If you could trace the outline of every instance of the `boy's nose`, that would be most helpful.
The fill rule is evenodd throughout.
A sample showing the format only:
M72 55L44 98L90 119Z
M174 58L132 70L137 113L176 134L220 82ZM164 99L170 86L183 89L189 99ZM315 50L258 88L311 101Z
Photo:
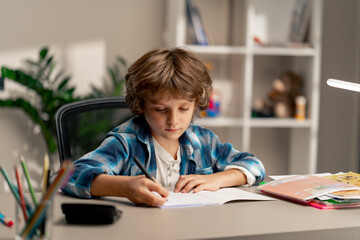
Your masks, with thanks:
M177 125L178 119L178 117L176 111L169 111L168 119L168 123L169 125L173 125L173 126Z

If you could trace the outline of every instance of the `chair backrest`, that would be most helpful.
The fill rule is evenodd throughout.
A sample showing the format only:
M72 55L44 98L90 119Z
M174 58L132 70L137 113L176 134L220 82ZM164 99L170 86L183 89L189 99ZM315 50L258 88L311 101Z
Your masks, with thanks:
M65 159L76 160L82 156L98 147L104 139L106 134L114 128L127 120L133 116L125 101L124 97L108 97L104 98L101 98L82 100L64 105L56 111L55 120L59 155L61 165Z

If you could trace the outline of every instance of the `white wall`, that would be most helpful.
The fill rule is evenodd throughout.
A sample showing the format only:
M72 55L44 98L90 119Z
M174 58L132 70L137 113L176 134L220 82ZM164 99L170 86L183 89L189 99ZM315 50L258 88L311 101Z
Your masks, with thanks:
M20 65L20 59L37 59L37 53L41 46L47 45L55 55L56 60L64 67L67 73L72 73L78 85L86 85L90 82L101 81L99 74L101 69L97 69L93 78L86 72L86 67L93 73L95 63L104 65L113 63L115 56L122 55L130 64L145 52L152 48L163 46L163 35L164 23L163 19L165 7L164 0L104 0L100 1L94 0L80 0L44 1L40 0L28 1L19 1L5 0L0 2L0 27L1 31L0 46L0 64ZM20 109L0 109L0 162L7 170L11 177L13 173L13 163L18 161L18 153L23 154L30 163L31 176L38 182L41 178L41 166L46 147L41 134L34 134L34 127L30 119ZM82 64L78 54L89 46L96 46L97 50L92 49L96 59L92 59L91 55L87 55L89 62ZM5 93L0 91L0 95L8 94L15 96L5 85ZM2 177L0 177L0 193L5 185ZM80 69L85 69L78 72L73 72Z
M359 117L358 93L333 88L326 85L327 78L336 78L354 82L359 82L359 78L358 74L360 65L359 58L359 41L358 37L360 32L358 19L360 15L359 1L355 0L340 1L336 0L324 0L323 25L322 76L320 111L319 138L319 160L318 171L322 172L353 171L358 172L358 165L359 133L358 129Z
M105 42L105 64L111 63L116 55L120 55L124 57L131 63L146 51L155 47L163 46L163 36L165 12L165 0L111 0L43 1L39 0L23 1L1 0L0 5L0 28L2 33L0 40L0 52L21 49L37 49L42 45L55 46L61 49L66 49L73 44L100 42ZM319 162L318 171L323 172L328 171L332 172L353 170L358 171L358 161L358 95L354 93L335 89L326 86L325 82L327 78L334 77L351 81L359 81L358 73L359 69L358 46L360 42L357 38L359 30L358 28L359 4L357 0L340 1L336 0L325 0L324 4L322 77L320 122L319 137ZM33 133L33 126L25 114L18 110L0 109L0 163L10 171L13 163L17 158L16 154L20 152L28 159L37 160L41 164L45 150L45 144L41 136ZM0 193L3 183L0 177ZM34 173L39 166L33 165ZM23 56L27 58L36 56ZM39 170L37 176L41 177Z

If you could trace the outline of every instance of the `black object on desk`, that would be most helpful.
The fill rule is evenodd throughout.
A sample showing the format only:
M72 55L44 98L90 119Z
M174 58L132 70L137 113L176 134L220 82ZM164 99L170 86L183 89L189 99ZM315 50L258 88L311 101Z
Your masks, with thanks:
M75 224L111 224L121 217L123 211L116 209L114 205L94 204L68 203L64 203L61 205L62 211L65 215L65 218L68 223Z

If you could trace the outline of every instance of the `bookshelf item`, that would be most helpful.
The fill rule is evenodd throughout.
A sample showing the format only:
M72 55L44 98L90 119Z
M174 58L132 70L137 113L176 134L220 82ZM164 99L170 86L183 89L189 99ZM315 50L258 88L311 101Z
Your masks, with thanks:
M292 12L291 25L289 38L289 42L292 43L304 43L307 41L307 37L310 29L311 13L311 5L309 0L297 0L295 4Z
M318 127L319 117L320 85L321 56L322 0L197 0L196 5L201 15L202 24L207 26L213 40L213 44L201 45L189 41L186 8L187 0L169 1L167 8L167 47L183 46L197 54L205 62L211 62L212 66L210 72L216 88L221 88L223 82L225 96L231 96L231 100L225 104L220 101L220 114L216 117L206 117L199 119L195 119L195 123L211 129L218 134L222 142L231 142L238 150L252 152L263 161L269 174L276 171L276 174L309 174L317 172ZM294 117L288 118L263 117L253 118L251 111L255 104L256 99L266 95L274 79L283 72L290 70L300 75L303 80L303 89L301 93L306 99L306 104L298 120ZM302 24L301 42L290 42L289 38L295 9L301 3L306 5L306 17ZM253 39L260 39L262 44L256 43Z
M189 32L192 37L191 38L195 44L202 45L208 45L208 40L206 32L200 14L198 7L195 4L194 0L186 0L186 8L188 23L190 29Z

